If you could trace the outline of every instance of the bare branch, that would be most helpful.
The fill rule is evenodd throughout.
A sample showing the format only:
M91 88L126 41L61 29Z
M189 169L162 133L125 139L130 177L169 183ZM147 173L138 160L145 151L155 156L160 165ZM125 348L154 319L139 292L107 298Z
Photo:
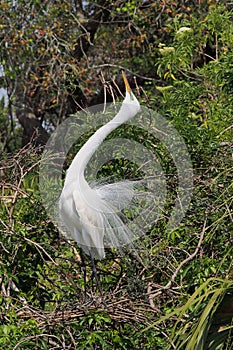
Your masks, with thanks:
M149 297L150 305L151 305L153 309L155 306L153 300L153 299L159 295L164 291L170 289L173 283L174 283L175 279L182 268L185 264L186 264L196 256L201 246L204 236L206 229L206 220L205 219L204 223L199 239L198 243L193 253L191 254L185 259L180 263L173 273L170 279L165 286L163 286L153 283L149 283L147 290L147 294ZM156 287L156 291L152 291L152 287Z

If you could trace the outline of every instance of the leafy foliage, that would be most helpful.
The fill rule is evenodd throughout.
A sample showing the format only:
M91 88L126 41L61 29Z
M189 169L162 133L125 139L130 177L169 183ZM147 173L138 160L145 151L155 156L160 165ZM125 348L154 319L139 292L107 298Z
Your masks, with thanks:
M126 1L79 2L75 1L40 2L34 1L1 2L1 64L5 73L0 78L1 86L7 88L8 104L0 103L1 192L0 225L1 234L0 253L0 345L8 349L197 349L230 349L232 342L232 316L233 312L232 273L232 141L233 133L232 62L233 42L232 5L223 1L192 1L140 2L132 0ZM105 92L106 99L116 85L108 83L109 77L117 76L122 66L137 77L141 102L165 116L184 139L193 163L194 175L193 197L188 211L180 226L172 232L165 233L166 219L174 203L177 172L167 149L140 129L121 128L109 137L127 135L141 142L159 157L170 189L162 218L152 230L145 235L140 243L140 262L128 251L123 258L109 249L106 259L98 263L98 271L108 309L101 306L92 276L89 261L87 268L89 297L96 297L95 303L85 307L82 267L77 246L71 242L64 241L48 217L41 203L38 174L41 150L29 144L23 148L21 138L24 131L19 124L17 110L27 106L48 134L69 114L77 111L81 100L95 100L96 91ZM123 171L129 176L133 165L121 158L102 167L104 176L112 176L117 170L120 177ZM67 158L67 165L90 134L85 134L73 148ZM99 24L94 31L88 31L92 21ZM80 44L84 50L80 55ZM105 90L100 90L104 82Z

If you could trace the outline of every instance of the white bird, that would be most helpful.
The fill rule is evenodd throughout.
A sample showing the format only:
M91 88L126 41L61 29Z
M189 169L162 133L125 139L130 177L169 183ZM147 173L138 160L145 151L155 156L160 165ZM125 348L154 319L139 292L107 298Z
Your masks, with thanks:
M108 135L115 129L122 124L135 116L140 111L140 104L135 96L134 96L123 71L122 73L126 90L125 98L119 111L113 119L101 127L92 135L75 156L66 174L64 185L59 201L59 207L60 217L69 235L76 241L78 245L85 253L91 257L93 262L95 258L100 259L105 258L104 241L107 240L108 244L116 247L120 245L130 243L133 238L133 234L122 220L121 211L132 199L136 194L137 181L124 180L109 184L104 183L91 186L86 180L84 174L85 169L93 154Z

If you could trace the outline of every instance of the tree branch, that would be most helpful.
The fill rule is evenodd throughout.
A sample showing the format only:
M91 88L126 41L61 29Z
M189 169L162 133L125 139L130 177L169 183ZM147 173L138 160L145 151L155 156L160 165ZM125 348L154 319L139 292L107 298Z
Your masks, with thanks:
M153 299L162 293L162 291L169 289L177 276L182 267L196 256L201 246L204 236L204 234L206 230L206 221L205 219L204 223L199 239L198 243L193 253L188 256L187 258L182 261L181 262L175 270L167 284L164 286L152 283L149 283L147 290L147 295L149 295L149 301L152 308L156 308L154 304ZM156 287L158 289L154 292L152 289L152 287Z

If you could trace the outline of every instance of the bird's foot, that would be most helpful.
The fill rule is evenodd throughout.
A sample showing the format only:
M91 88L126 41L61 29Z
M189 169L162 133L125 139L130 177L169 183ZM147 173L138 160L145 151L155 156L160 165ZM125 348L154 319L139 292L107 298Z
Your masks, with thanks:
M83 305L83 307L89 307L94 304L98 307L101 306L105 308L107 308L107 305L104 299L103 298L99 299L101 298L95 298L93 297L90 299L85 298Z
M85 298L83 304L84 308L86 306L91 306L95 301L96 300L94 298L90 298L92 299Z
M105 308L107 308L107 304L106 303L102 298L101 303Z
M107 305L103 297L102 296L98 298L97 297L97 301L96 299L95 301L97 305L97 306L101 306L107 308Z

